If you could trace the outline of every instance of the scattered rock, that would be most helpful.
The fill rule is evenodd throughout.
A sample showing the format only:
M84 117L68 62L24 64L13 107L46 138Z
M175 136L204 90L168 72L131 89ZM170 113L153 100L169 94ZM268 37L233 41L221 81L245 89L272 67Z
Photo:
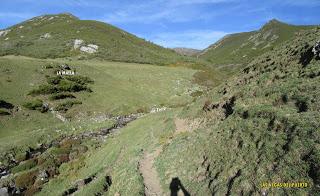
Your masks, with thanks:
M49 181L49 176L47 172L47 171L44 170L40 172L39 173L37 177L36 182L39 182L36 184L40 184L38 183L42 184L45 183Z
M316 57L316 58L320 58L320 41L318 41L313 48L312 51Z
M81 52L85 52L91 54L92 54L98 51L99 46L94 44L92 44L84 45L84 40L79 39L75 39L77 40L74 40L74 45L73 47L75 50L80 49Z
M87 46L82 46L80 47L80 51L85 52L91 54L96 53L98 49L98 46L96 45L90 44Z
M63 64L59 66L61 67L61 68L65 70L71 70L70 66L67 64Z
M75 41L74 39L74 48L75 50L80 48L81 46L84 42L84 41L80 39L76 39Z
M5 36L12 30L9 29L7 30L0 31L0 37Z
M167 108L165 107L159 108L155 107L151 109L150 113L154 113L161 112L167 110Z
M8 191L8 189L6 188L0 188L0 196L9 196Z
M52 37L50 33L47 33L41 36L40 35L40 39L48 39Z

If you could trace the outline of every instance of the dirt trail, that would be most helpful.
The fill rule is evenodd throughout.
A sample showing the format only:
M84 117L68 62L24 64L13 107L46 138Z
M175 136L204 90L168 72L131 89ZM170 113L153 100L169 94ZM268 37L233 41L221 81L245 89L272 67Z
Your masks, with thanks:
M144 180L145 191L145 195L148 196L158 196L163 195L163 193L158 175L158 174L155 167L154 166L155 159L159 156L162 151L162 147L160 145L154 152L150 153L145 153L144 158L140 161L139 165L139 169Z
M175 120L175 126L176 128L174 136L175 135L176 135L180 133L191 131L190 127L187 122L186 120L177 118Z
M164 195L164 191L162 189L158 174L156 169L154 166L155 159L161 154L163 147L164 146L158 146L154 152L146 152L143 157L141 161L140 159L139 165L139 169L144 181L145 191L145 195L148 196L159 196ZM174 135L175 136L181 133L191 131L200 124L198 122L193 125L194 124L189 124L187 120L183 119L176 118L174 122L175 122L176 129ZM174 137L170 139L165 143L170 143Z

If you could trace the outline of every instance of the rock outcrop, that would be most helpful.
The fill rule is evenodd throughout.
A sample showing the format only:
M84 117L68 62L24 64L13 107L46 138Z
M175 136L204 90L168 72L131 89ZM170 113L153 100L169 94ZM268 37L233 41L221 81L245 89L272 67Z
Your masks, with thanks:
M313 48L312 51L316 57L316 58L320 58L320 41L318 41Z
M6 30L0 31L0 37L2 37L3 35L3 37L7 35L11 30L10 29Z
M78 50L78 49L82 52L88 53L91 54L96 53L98 51L99 47L98 45L92 44L85 45L85 44L84 40L78 39L77 38L74 42L74 47L73 45L74 50Z
M76 39L75 41L74 39L74 48L75 50L80 48L81 46L84 42L84 41L80 39Z
M98 49L98 46L96 45L90 44L86 46L81 46L80 49L80 51L85 52L91 54L96 53Z
M50 33L45 33L45 34L40 36L40 39L48 39L52 37Z

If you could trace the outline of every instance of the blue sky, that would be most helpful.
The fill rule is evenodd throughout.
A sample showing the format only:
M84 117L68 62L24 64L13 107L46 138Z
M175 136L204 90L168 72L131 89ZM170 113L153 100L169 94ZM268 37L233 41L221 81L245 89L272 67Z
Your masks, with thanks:
M146 39L166 47L188 47L200 49L205 48L225 35L230 33L248 31L258 29L265 23L273 18L292 24L320 24L320 0L211 0L1 0L0 13L0 29L5 28L35 16L46 14L53 14L65 12L69 12L82 19L89 19L103 21L112 24L138 36Z

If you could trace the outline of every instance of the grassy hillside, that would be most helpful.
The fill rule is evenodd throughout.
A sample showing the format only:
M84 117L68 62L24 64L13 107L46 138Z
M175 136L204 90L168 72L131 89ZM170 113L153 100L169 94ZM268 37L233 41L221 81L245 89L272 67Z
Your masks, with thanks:
M265 24L260 30L249 32L239 33L228 35L223 38L203 51L199 56L201 58L207 60L216 65L237 64L244 64L248 63L256 57L266 52L273 50L273 48L290 39L300 30L309 29L313 26L297 26L286 24L282 22L276 20L272 20Z
M36 17L1 31L0 42L0 55L20 55L41 58L76 57L81 59L92 58L99 58L107 60L127 62L133 62L159 64L166 64L186 59L180 56L172 50L164 48L142 39L111 25L95 21L81 20L69 14L61 14L57 15L47 15ZM87 52L80 51L82 49ZM79 44L77 47L76 42Z
M319 91L320 77L320 62L311 51L320 35L320 28L301 33L294 39L257 58L247 67L229 81L213 90L196 103L189 106L180 114L180 118L185 118L191 126L195 122L202 122L198 129L175 139L169 144L156 162L164 187L168 187L170 182L168 178L178 176L192 195L259 195L267 193L269 195L320 195L320 145L319 141L320 135L320 107ZM262 185L265 183L291 183L293 182L304 182L308 184L308 188L274 188Z

